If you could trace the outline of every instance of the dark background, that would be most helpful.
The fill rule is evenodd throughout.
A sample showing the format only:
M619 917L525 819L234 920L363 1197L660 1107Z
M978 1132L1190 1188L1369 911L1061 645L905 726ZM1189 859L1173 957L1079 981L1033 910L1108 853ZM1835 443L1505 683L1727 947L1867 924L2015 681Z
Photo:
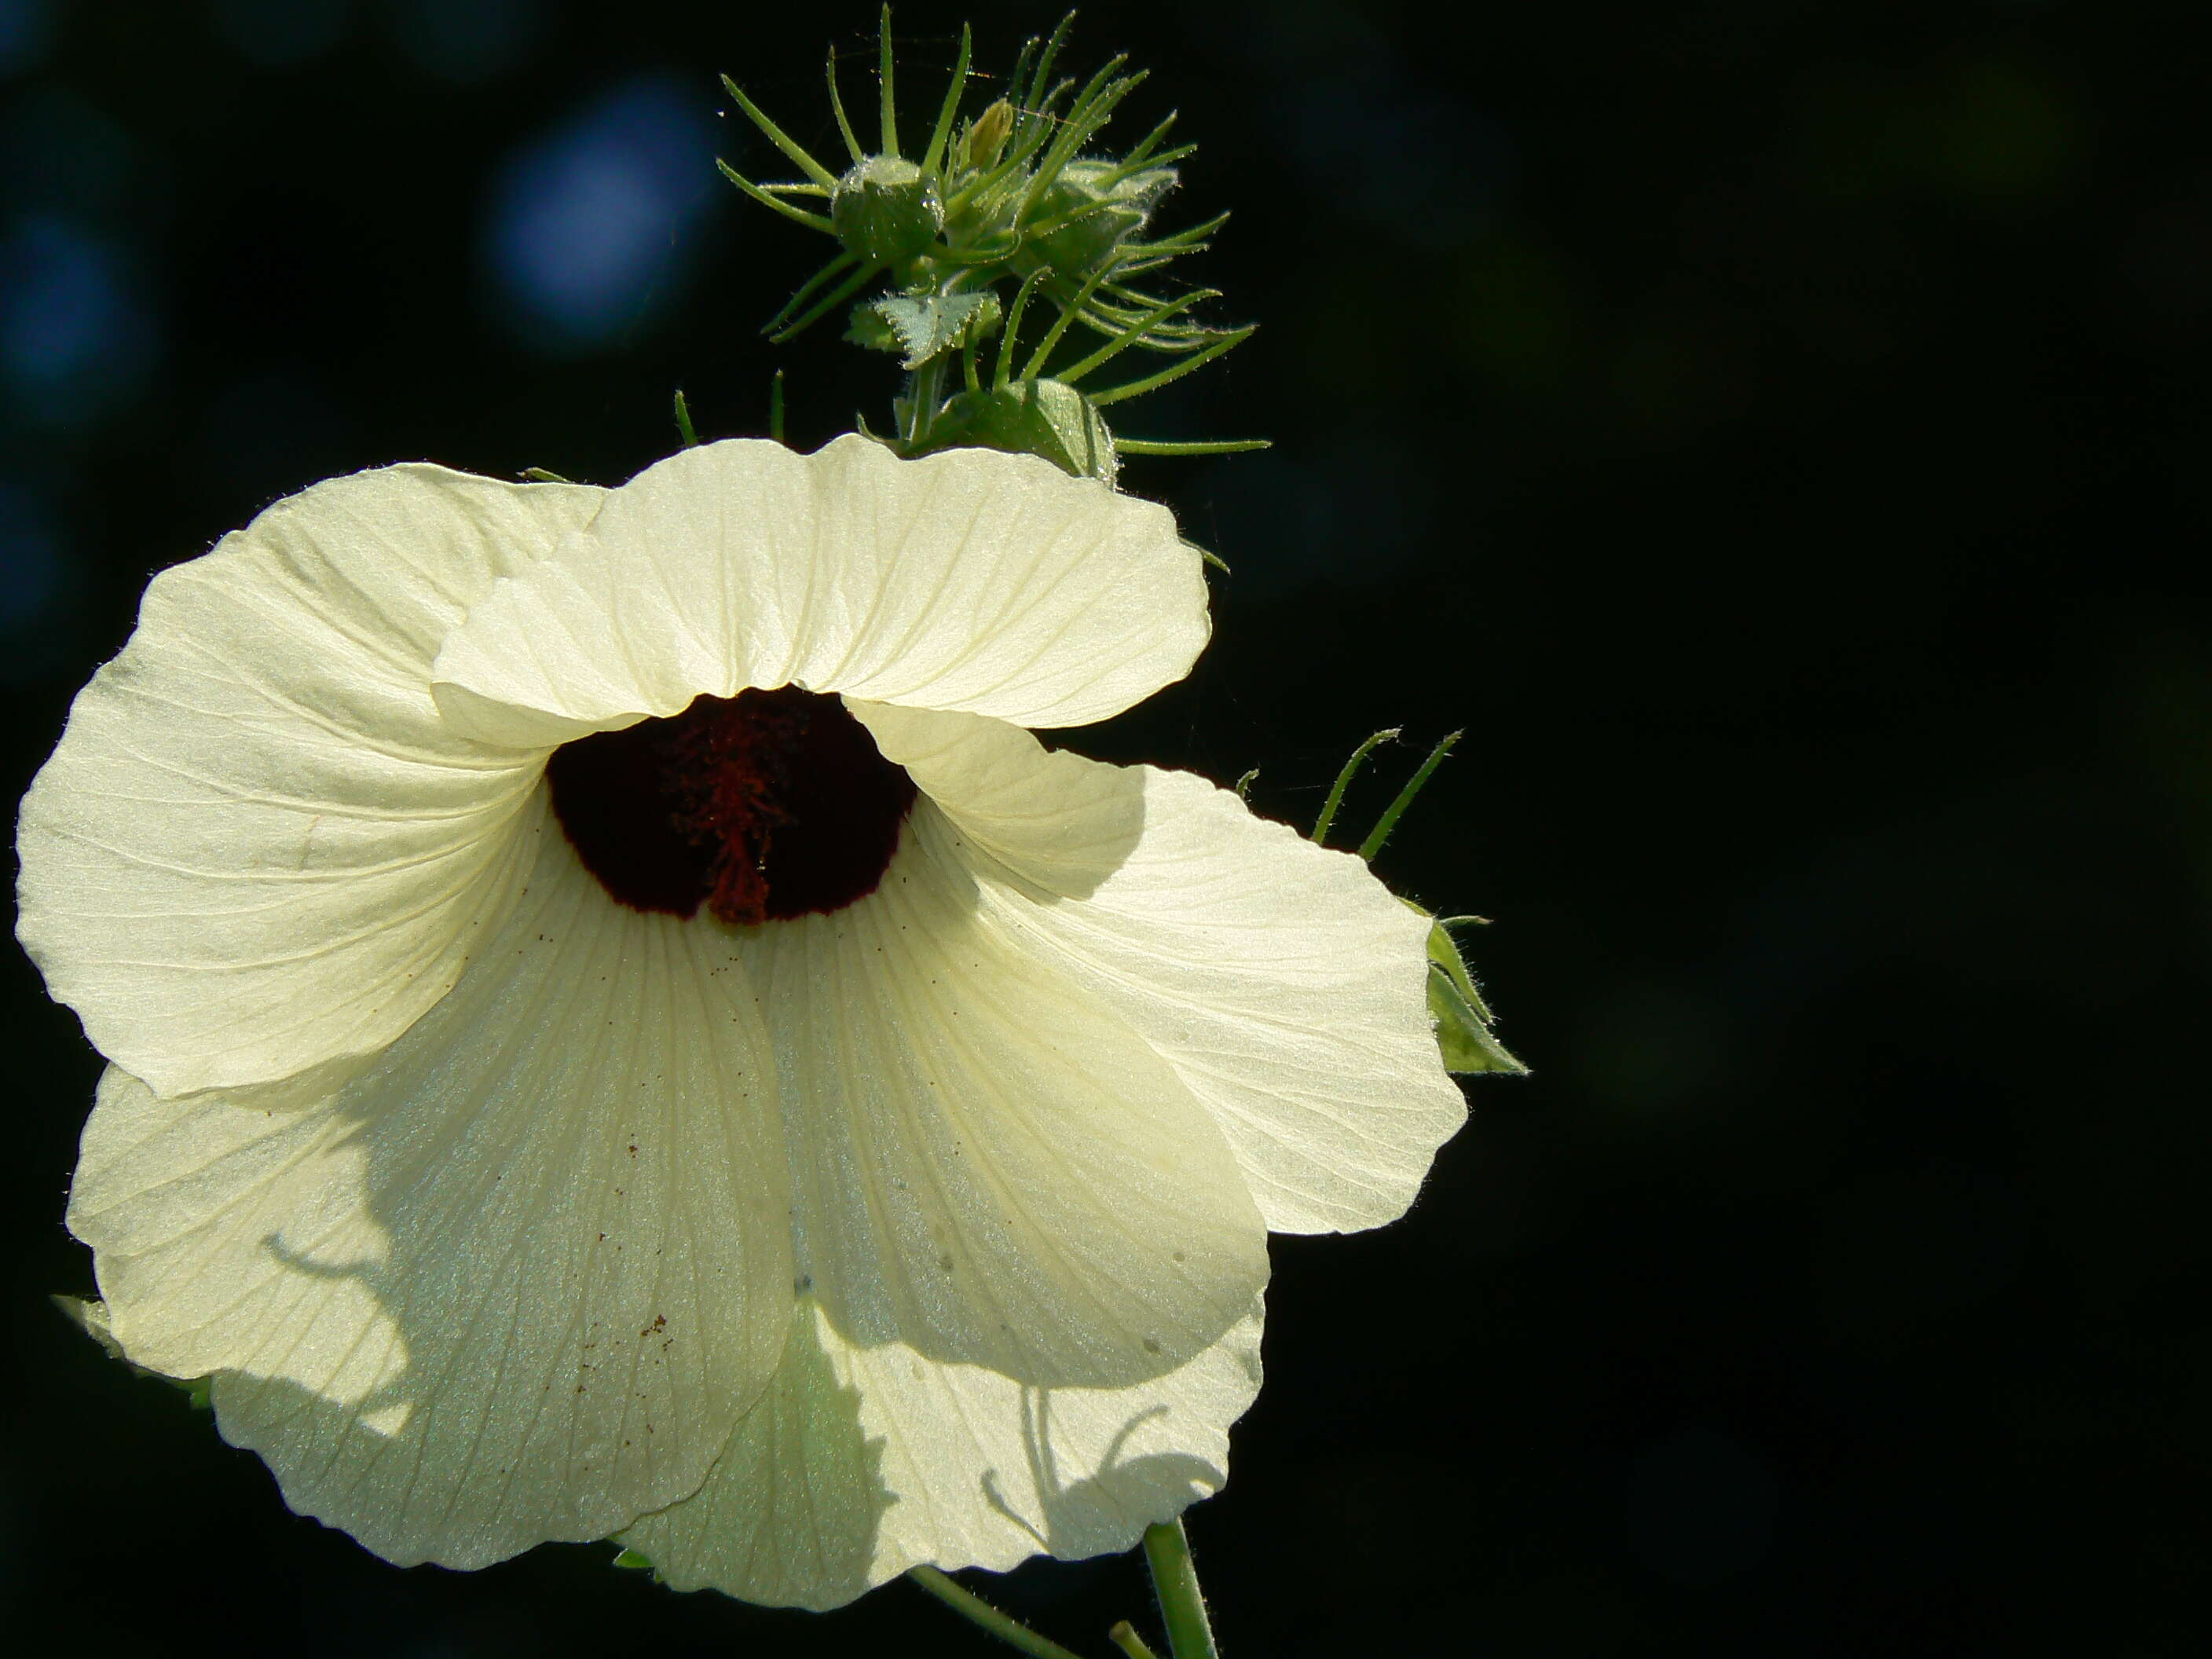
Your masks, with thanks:
M1475 1082L1474 1116L1407 1221L1364 1237L1278 1241L1265 1395L1238 1431L1231 1488L1191 1521L1230 1654L2181 1654L2212 1596L2212 1359L2204 1027L2212 957L2212 613L2202 574L2212 501L2212 151L2202 6L1785 0L1407 7L1092 4L1075 35L1080 69L1123 48L1155 72L1115 130L1127 143L1173 106L1204 146L1164 222L1237 210L1204 275L1264 331L1223 367L1117 413L1139 435L1271 435L1267 456L1131 462L1123 477L1224 556L1217 642L1193 680L1080 746L1234 776L1258 764L1262 810L1306 823L1338 759L1372 728L1470 732L1379 867L1430 903L1493 915L1477 961L1532 1079ZM713 72L732 71L805 140L823 139L823 45L866 52L869 8L524 0L0 0L0 643L9 791L28 781L81 679L125 639L143 580L317 477L406 457L617 483L672 448L668 396L682 384L709 434L761 432L772 366L789 367L793 440L811 447L888 396L890 365L820 335L772 353L755 331L826 247L713 181L711 153L780 175L769 147L720 110ZM989 1644L905 1585L820 1619L672 1594L565 1547L473 1576L392 1569L283 1507L268 1477L173 1392L107 1363L43 1302L91 1278L58 1218L97 1059L24 963L5 967L8 1405L0 1441L0 1594L28 1651L214 1644L238 1655L983 1654ZM995 1591L1086 1652L1145 1596L1131 1563L1032 1565ZM963 15L995 71L1054 5L902 6L910 100L941 82ZM1406 747L1353 801L1358 827L1418 757Z

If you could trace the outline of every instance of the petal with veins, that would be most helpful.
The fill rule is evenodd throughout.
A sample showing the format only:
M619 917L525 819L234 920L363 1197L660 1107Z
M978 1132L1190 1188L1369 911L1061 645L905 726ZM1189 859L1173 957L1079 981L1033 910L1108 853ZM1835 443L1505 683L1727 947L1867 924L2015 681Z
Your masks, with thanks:
M373 1056L443 995L511 902L521 871L515 839L543 756L492 747L448 729L429 696L429 668L442 640L501 577L520 570L594 512L605 492L571 485L514 486L424 465L402 465L333 480L278 503L207 555L155 578L131 642L77 696L64 737L25 799L20 822L19 935L56 998L75 1007L100 1051L162 1094L273 1081L338 1059Z
M1261 1381L1258 1304L1212 1345L1165 1375L1121 1389L1035 1389L981 1367L933 1363L899 1343L862 1348L841 1335L825 1316L803 1302L775 1387L742 1423L700 1492L637 1523L621 1536L678 1589L714 1588L753 1601L827 1610L921 1563L1005 1571L1038 1552L1073 1559L1132 1548L1145 1528L1218 1489L1226 1478L1228 1428L1251 1403Z
M775 1053L792 1159L797 1267L839 1328L863 1344L899 1340L938 1360L986 1365L1036 1386L1118 1386L1151 1376L1210 1345L1246 1310L1267 1276L1264 1231L1231 1149L1203 1105L1127 1024L1019 948L963 866L957 832L923 801L877 892L842 911L739 931Z
M770 442L733 441L694 447L659 464L614 494L588 530L564 539L551 558L500 584L438 656L439 697L460 724L496 740L545 744L680 710L696 696L787 684L920 707L967 709L1035 726L1089 724L1120 711L1186 673L1207 638L1206 595L1199 553L1179 538L1167 511L1030 458L964 449L904 462L866 439L848 436L805 458Z
M1256 817L1232 794L1189 774L1110 766L1045 749L1026 731L975 717L856 704L886 756L905 767L979 854L974 864L980 911L1034 961L1138 1030L1207 1108L1237 1156L1269 1229L1284 1231L1345 1231L1382 1224L1404 1213L1441 1144L1464 1122L1464 1098L1442 1067L1425 1004L1427 919L1398 902L1354 855L1318 848L1285 825Z
M69 1222L94 1248L116 1336L136 1362L181 1376L210 1375L223 1434L268 1459L294 1508L346 1529L391 1560L481 1566L545 1539L594 1540L691 1492L777 1367L793 1298L781 1128L758 1010L725 933L612 906L538 809L525 836L541 851L525 899L453 992L371 1066L331 1091L301 1084L161 1099L122 1070L110 1069L85 1139Z

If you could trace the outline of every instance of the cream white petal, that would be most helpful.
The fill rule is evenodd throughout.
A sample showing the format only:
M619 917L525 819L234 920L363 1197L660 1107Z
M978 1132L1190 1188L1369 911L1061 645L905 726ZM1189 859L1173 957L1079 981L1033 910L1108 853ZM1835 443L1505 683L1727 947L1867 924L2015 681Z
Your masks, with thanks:
M1267 1279L1264 1229L1229 1146L1192 1092L1125 1023L1054 969L1022 953L963 866L954 829L925 800L910 815L901 848L876 892L842 910L752 929L745 942L778 1062L791 1158L798 1272L846 1336L866 1346L899 1340L934 1359L981 1364L1038 1385L1119 1386L1153 1376L1207 1346L1241 1316Z
M55 996L76 1008L97 1047L161 1094L263 1082L382 1048L442 995L509 902L520 872L514 838L540 760L451 732L429 696L429 669L441 641L500 578L520 571L595 510L603 492L576 486L507 484L427 465L400 465L331 481L276 504L206 556L161 574L147 589L135 635L77 697L64 738L23 801L18 933Z
M566 538L550 560L498 585L439 655L439 696L457 720L500 740L556 743L583 732L678 712L696 696L793 684L896 703L974 711L1031 726L1068 726L1105 719L1186 673L1207 637L1206 597L1199 553L1179 539L1166 509L1067 476L1036 458L966 449L904 461L864 438L844 437L808 457L764 441L735 441L694 447L657 465L614 493L588 530Z
M692 1491L777 1369L793 1297L781 1127L759 1013L725 932L620 909L585 875L540 804L523 834L539 852L525 898L450 994L366 1070L320 1095L305 1083L161 1100L121 1069L110 1070L85 1139L69 1223L91 1245L117 1337L136 1361L179 1376L210 1374L222 1433L269 1461L291 1503L395 1561L480 1566L546 1539L598 1539Z
M1426 1006L1426 920L1396 901L1355 855L1319 848L1285 825L1254 817L1234 795L1189 774L1109 766L1045 749L1025 731L975 717L856 705L885 755L904 767L972 848L981 916L1037 963L1136 1030L1207 1107L1237 1156L1269 1229L1282 1231L1339 1231L1388 1223L1410 1205L1438 1146L1464 1122L1464 1099L1441 1065Z
M1218 1489L1226 1477L1228 1428L1250 1404L1261 1381L1258 1307L1214 1344L1166 1375L1123 1389L1037 1389L981 1367L933 1363L899 1343L863 1348L842 1337L825 1316L803 1304L775 1386L740 1425L700 1492L638 1522L622 1535L678 1589L714 1588L756 1602L829 1609L919 1564L1004 1570L1041 1551L1071 1559L1131 1548L1146 1527Z

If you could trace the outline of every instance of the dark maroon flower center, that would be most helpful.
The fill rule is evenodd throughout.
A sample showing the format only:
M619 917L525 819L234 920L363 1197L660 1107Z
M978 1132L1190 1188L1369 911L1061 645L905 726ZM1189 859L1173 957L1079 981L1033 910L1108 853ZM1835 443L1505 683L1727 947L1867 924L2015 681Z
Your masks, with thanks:
M736 698L698 697L679 714L581 738L556 750L546 768L554 811L583 863L617 901L639 910L692 916L702 902L720 921L743 926L840 909L874 890L888 866L917 789L904 769L883 758L869 733L836 697L790 688L744 690Z

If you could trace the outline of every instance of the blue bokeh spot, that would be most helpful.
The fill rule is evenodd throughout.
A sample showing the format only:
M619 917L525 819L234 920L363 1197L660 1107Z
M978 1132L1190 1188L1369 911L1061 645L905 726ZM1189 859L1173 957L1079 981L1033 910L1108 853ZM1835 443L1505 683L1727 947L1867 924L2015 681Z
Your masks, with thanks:
M670 298L689 261L688 237L711 198L712 131L703 107L671 77L654 76L621 85L513 156L496 181L487 228L488 264L499 297L519 330L532 343L552 349L584 349L605 343L648 317Z
M49 0L0 0L0 75L20 72L35 66L44 55L48 41L52 9Z
M0 240L0 374L33 417L47 425L77 425L135 380L149 356L154 328L120 250L111 240L59 218L37 215L16 222Z

